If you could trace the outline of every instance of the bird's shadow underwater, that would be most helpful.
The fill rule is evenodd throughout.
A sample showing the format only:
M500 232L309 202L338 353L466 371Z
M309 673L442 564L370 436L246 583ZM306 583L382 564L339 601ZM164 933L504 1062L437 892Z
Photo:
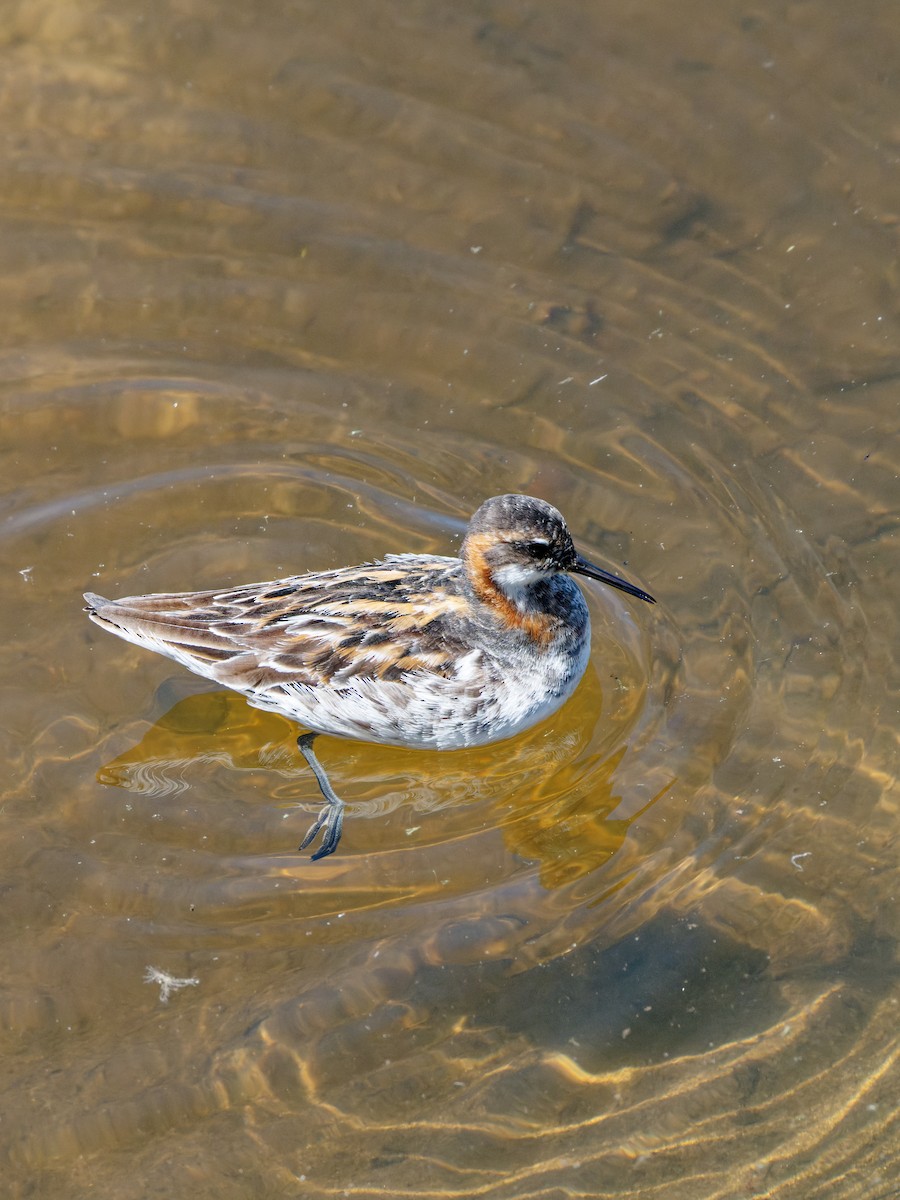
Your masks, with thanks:
M589 722L577 727L561 715L502 744L443 752L402 749L321 736L315 750L346 802L348 836L341 844L337 857L406 850L498 832L510 854L539 866L542 884L553 888L595 869L618 850L632 821L612 817L622 798L616 791L615 773L627 751L627 743L598 748ZM245 818L246 850L252 853L295 853L307 822L302 816L288 833L284 819L299 807L311 814L321 803L313 775L297 748L298 726L282 717L255 709L238 694L222 690L189 695L170 706L130 747L109 760L96 773L101 783L128 791L159 809L161 800L172 805L174 821L189 793L193 810L199 803L211 831L223 829L213 801L238 798ZM221 772L242 773L239 781L222 777Z

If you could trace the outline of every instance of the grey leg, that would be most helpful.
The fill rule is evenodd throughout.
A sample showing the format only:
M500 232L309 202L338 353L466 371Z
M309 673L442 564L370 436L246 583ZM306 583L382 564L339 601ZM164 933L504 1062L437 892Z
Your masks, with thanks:
M345 803L335 794L325 771L312 750L312 743L318 735L314 733L306 733L298 736L298 748L314 774L326 803L311 826L298 849L305 850L314 839L320 830L324 828L323 842L319 850L310 857L314 862L336 851L342 833Z

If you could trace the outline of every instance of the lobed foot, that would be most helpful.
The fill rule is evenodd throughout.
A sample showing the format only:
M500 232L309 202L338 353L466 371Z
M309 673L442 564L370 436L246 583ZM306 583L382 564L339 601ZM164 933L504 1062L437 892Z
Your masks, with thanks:
M333 853L339 844L343 827L345 804L335 793L324 769L319 762L312 749L312 744L316 737L317 733L306 733L298 737L298 748L313 772L326 802L298 848L302 851L308 847L320 831L324 829L322 845L311 857L312 861L316 861Z

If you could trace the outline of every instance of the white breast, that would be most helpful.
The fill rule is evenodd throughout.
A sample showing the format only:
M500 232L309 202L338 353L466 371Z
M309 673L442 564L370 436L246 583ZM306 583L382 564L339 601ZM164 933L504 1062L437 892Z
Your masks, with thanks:
M367 741L417 748L452 749L485 744L508 738L548 717L568 699L582 677L589 658L589 623L581 636L538 652L530 648L497 656L483 648L471 650L460 662L453 678L416 671L397 681L355 676L336 685L320 683L314 687L289 681L279 682L264 690L245 692L253 705L286 714L312 730Z

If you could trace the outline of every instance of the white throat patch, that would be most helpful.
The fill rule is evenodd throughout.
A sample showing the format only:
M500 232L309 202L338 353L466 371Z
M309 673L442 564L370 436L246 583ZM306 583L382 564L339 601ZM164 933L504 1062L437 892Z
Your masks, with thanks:
M528 594L528 589L539 581L547 578L547 572L535 566L519 564L507 564L494 571L493 576L494 581L501 591L521 609L529 607Z

